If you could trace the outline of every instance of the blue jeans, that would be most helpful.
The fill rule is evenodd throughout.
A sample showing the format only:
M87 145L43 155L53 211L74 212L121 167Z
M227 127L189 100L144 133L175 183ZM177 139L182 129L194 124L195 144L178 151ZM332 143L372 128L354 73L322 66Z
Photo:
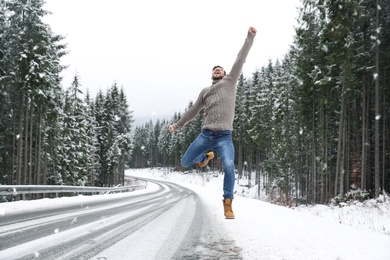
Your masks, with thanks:
M194 141L189 147L184 155L181 160L182 167L188 167L199 162L205 161L207 157L204 153L210 150L215 150L219 154L222 161L222 165L224 173L223 194L224 199L229 198L234 199L233 191L234 192L235 177L234 166L234 147L232 141L232 131L229 130L219 131L202 130L202 131Z

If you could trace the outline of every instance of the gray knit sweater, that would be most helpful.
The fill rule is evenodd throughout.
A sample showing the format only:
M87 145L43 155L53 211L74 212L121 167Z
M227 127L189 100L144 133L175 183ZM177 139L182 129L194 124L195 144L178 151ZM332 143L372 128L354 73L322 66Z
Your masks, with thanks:
M228 130L233 130L233 124L235 108L236 88L237 83L247 56L252 45L255 34L249 32L243 46L238 54L237 58L232 67L231 71L226 76L219 80L213 80L212 86L204 88L200 93L197 99L194 103L182 117L178 122L173 125L175 130L177 130L183 127L189 122L204 108L205 116L203 125L203 129L208 129L213 131Z

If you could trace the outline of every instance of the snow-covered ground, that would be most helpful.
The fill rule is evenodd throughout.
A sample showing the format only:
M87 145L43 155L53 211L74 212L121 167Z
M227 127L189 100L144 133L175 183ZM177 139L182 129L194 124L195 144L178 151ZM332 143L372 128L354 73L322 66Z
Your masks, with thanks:
M390 201L382 198L378 201L372 200L362 203L358 203L340 208L321 205L310 207L287 208L251 198L236 195L232 205L236 218L232 220L225 220L223 216L222 199L222 189L223 175L216 175L201 173L193 173L185 174L178 172L167 172L163 170L151 169L131 170L126 174L135 176L167 180L177 183L194 190L209 207L221 226L215 228L225 228L230 236L242 250L243 257L250 260L255 259L335 259L344 260L371 259L386 260L390 259ZM236 185L237 193L250 197L251 191L242 192L242 187Z
M277 260L282 259L320 259L357 260L361 259L380 260L390 260L390 204L389 199L371 200L364 203L357 203L340 208L321 205L310 207L287 208L251 198L252 191L243 191L243 187L237 185L237 194L233 202L233 208L236 218L232 220L226 220L223 215L222 198L222 189L223 175L216 174L194 173L185 174L178 172L167 172L163 170L152 169L128 170L127 175L142 177L173 182L188 188L196 192L209 211L208 217L215 228L228 234L225 240L234 241L237 247L241 248L241 254L244 259L252 260L263 259ZM0 221L1 216L10 212L26 211L68 203L79 203L85 201L98 200L123 196L125 194L114 194L112 195L80 196L68 198L50 199L45 199L34 201L24 201L8 203L0 203ZM156 189L156 185L148 185L148 189L133 192L138 194L150 192ZM220 259L232 259L228 256ZM121 258L114 257L109 260Z

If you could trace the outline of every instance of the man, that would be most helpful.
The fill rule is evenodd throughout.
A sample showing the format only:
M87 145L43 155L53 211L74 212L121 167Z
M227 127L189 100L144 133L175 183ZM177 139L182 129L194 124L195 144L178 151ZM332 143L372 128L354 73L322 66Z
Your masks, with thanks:
M232 204L235 180L234 163L234 149L232 139L233 122L235 109L236 85L238 80L257 31L254 27L250 27L247 34L244 44L240 50L229 74L227 74L221 66L215 66L212 71L212 86L203 89L200 93L198 98L178 122L169 126L169 132L173 132L183 127L189 122L204 108L205 117L201 133L189 147L183 157L181 163L183 167L188 167L197 163L200 167L204 167L214 156L213 149L219 154L221 159L224 173L223 196L224 213L226 219L234 219L234 214L232 208Z

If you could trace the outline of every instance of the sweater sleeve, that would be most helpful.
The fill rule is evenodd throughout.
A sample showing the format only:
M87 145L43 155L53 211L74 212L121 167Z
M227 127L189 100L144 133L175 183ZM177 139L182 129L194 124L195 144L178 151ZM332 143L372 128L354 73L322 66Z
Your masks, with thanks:
M245 62L250 49L252 47L255 34L248 32L248 34L245 40L244 44L240 50L229 74L229 76L234 80L232 81L237 81L242 71L243 65Z
M183 127L187 124L195 117L196 117L203 107L204 106L203 97L203 96L205 92L208 88L204 88L200 93L197 99L193 105L187 110L178 122L173 125L174 129L177 130L181 129Z

